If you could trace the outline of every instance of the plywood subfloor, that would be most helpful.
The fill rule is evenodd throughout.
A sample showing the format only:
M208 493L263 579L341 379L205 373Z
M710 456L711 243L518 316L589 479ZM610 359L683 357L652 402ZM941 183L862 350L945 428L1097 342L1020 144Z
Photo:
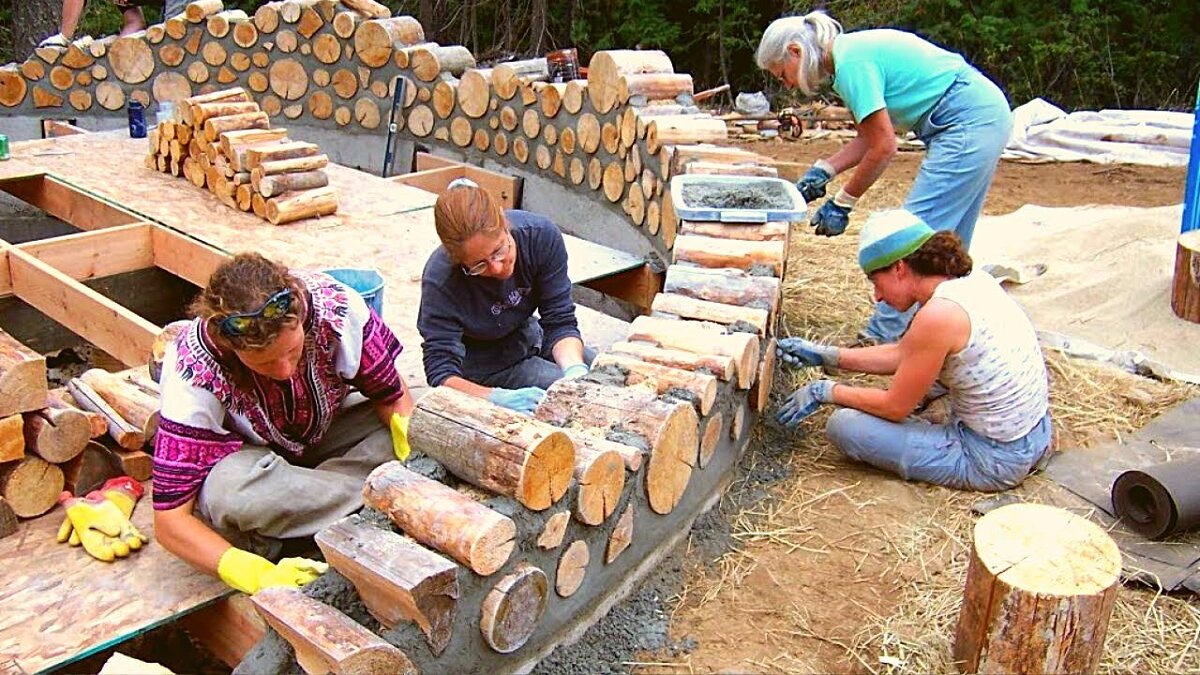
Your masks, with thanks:
M24 672L32 673L73 661L144 632L232 592L221 581L198 572L154 541L151 506L148 495L136 508L132 521L151 539L151 543L128 558L107 564L91 558L83 549L56 543L55 536L64 513L59 506L43 517L21 522L19 532L0 540L0 560L5 561L0 588L0 663L12 659Z

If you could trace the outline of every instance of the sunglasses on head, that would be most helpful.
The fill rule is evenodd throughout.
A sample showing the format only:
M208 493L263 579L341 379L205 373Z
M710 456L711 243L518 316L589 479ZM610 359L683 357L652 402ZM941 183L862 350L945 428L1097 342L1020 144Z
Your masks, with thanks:
M290 288L286 288L271 296L259 309L253 312L233 314L227 316L220 320L218 324L221 331L227 336L234 337L243 335L251 329L255 321L276 319L286 315L291 309L293 302L293 293Z

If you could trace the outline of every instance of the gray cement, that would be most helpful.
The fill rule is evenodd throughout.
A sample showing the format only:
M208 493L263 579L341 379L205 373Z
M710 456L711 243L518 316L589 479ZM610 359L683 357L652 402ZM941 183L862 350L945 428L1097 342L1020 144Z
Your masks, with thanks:
M715 181L711 183L697 182L690 182L683 187L681 192L685 206L689 208L730 209L792 209L794 205L780 183L770 181L750 182L734 184Z

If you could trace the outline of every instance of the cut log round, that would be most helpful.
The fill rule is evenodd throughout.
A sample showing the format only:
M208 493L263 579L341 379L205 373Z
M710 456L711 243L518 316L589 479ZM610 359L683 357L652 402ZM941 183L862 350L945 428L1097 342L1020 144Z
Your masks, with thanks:
M1200 230L1193 230L1180 235L1177 242L1177 249L1171 299L1171 307L1175 314L1181 318L1194 323L1200 323Z
M314 34L324 26L325 20L316 10L311 7L307 7L302 10L300 18L297 24L297 32L306 39L311 39Z
M58 108L62 106L64 101L63 97L39 86L35 86L32 91L32 97L35 108Z
M2 497L0 497L0 539L16 533L19 528L17 517L10 504Z
M713 375L642 361L631 356L617 353L606 353L597 356L593 364L594 368L609 366L621 369L626 372L626 385L635 385L645 382L653 386L658 394L665 394L674 389L684 390L690 393L699 413L704 416L710 412L716 399L718 388L717 378Z
M236 45L242 48L248 49L254 46L258 40L258 30L255 24L249 21L244 21L234 24L233 29L233 40Z
M549 76L545 58L534 59L496 64L492 70L492 83L497 95L504 100L511 100L516 94L522 79L529 81L545 81Z
M412 447L438 460L452 473L467 482L500 494L511 496L531 510L544 510L560 499L569 487L575 466L575 450L573 442L561 431L533 421L521 414L487 403L476 397L445 387L439 387L425 395L414 409L409 428L409 440Z
M385 513L410 537L445 554L483 576L489 576L505 564L515 547L516 526L513 521L447 486L410 471L398 462L389 462L375 469L367 478L363 489L365 503Z
M282 2L269 2L262 5L257 8L253 17L253 21L256 28L263 33L271 33L276 30L280 22L279 11Z
M224 37L229 34L232 25L236 22L248 22L248 16L243 10L229 10L216 13L207 17L206 22L206 28L209 34L215 38L219 39Z
M774 277L756 276L737 270L724 270L672 265L668 268L664 288L664 292L675 293L698 299L731 305L764 309L773 315L778 305L780 290L780 280Z
M635 502L630 500L618 520L609 538L605 558L605 563L610 564L631 544L634 531Z
M363 128L372 129L379 127L381 117L379 106L373 98L363 96L359 98L355 103L354 109L355 119Z
M17 461L9 462L0 467L0 496L6 500L18 517L27 518L38 516L54 507L64 485L63 473L60 468L38 457L27 456Z
M564 126L559 136L559 146L564 153L569 155L574 153L576 146L576 133L574 127L568 125Z
M266 217L271 224L278 225L318 216L330 215L336 212L338 207L338 202L336 189L332 187L325 187L290 193L266 200Z
M36 81L41 79L45 74L45 67L42 61L34 57L30 57L20 65L19 70L24 78L31 81Z
M486 152L489 148L491 141L491 137L487 130L483 129L475 129L473 136L473 144L476 149L482 152Z
M730 439L735 441L740 440L745 429L746 410L746 406L742 405L737 405L734 410L729 431Z
M677 214L673 206L671 193L668 189L664 194L662 199L661 216L661 237L664 244L668 249L672 248L674 243L679 221Z
M530 139L535 139L539 136L541 128L541 120L537 110L533 109L528 109L524 111L521 124L523 133Z
M205 103L193 103L186 106L189 112L190 124L196 128L203 128L205 122L211 118L260 112L257 102L231 99L223 100Z
M155 100L160 102L165 101L177 102L192 95L192 85L183 74L171 71L161 73L155 77L152 87L152 93Z
M22 414L18 413L0 419L0 465L22 459L26 453L26 438L23 432L24 418Z
M409 61L413 74L419 80L423 82L433 82L443 72L457 77L465 73L467 69L475 67L475 55L468 49L460 44L443 46L417 47L409 53Z
M336 94L343 99L352 99L358 91L358 79L350 70L344 69L339 69L333 73L331 81L332 86Z
M987 513L976 525L962 603L952 653L960 672L1065 673L1092 673L1100 666L1109 620L1120 584L1121 554L1109 534L1089 520L1054 507L1035 504L1011 504Z
M188 65L186 71L187 77L193 82L197 84L202 84L208 81L211 75L207 66L202 61L194 61Z
M740 322L755 327L760 337L765 336L769 325L769 312L764 309L731 305L707 301L673 293L659 293L654 298L651 309L656 313L667 314L682 318L701 320L728 326Z
M613 161L605 166L602 180L605 196L610 202L615 203L620 201L624 193L626 186L624 179L622 164L618 161Z
M203 127L205 139L210 143L217 141L222 133L238 130L257 129L268 129L270 125L268 113L269 109L264 104L264 110L257 112L253 112L208 118L204 123Z
M64 91L70 88L74 82L74 73L68 68L64 66L54 66L50 71L49 80L50 84L60 91Z
M498 131L495 134L492 146L497 155L504 156L508 153L508 136L503 132Z
M91 423L87 415L80 410L60 409L51 409L24 414L24 448L49 462L57 464L70 460L82 452L92 437Z
M355 12L339 12L334 18L332 25L335 34L340 38L347 39L352 37L361 19L359 14Z
M512 150L514 159L521 163L526 163L529 156L528 144L525 138L518 136L512 140Z
M271 88L274 93L284 99L289 101L301 99L308 90L308 74L302 65L294 59L286 58L273 62L268 74Z
M0 417L7 417L17 413L37 411L44 407L48 393L46 361L44 357L30 349L2 330L0 330Z
M64 490L76 495L85 494L102 486L104 482L121 474L117 460L112 451L99 442L90 441L81 453L71 460L61 465L64 478Z
M619 127L612 122L606 122L602 125L601 132L601 144L608 153L616 155L620 149L620 134Z
M47 408L83 414L89 425L89 437L94 439L107 433L107 422L103 415L81 409L65 387L51 390L48 395Z
M393 628L403 621L415 623L425 635L432 651L436 656L443 652L451 637L459 590L456 565L407 538L368 523L357 516L350 516L318 532L315 539L329 564L353 583L369 612L385 627Z
M610 442L583 434L569 434L576 447L576 461L574 474L578 488L574 515L581 523L594 526L603 523L616 508L624 486L625 475L625 464L621 454L610 448Z
M669 58L664 52L655 50L636 51L632 50L597 51L592 57L588 65L587 91L593 106L599 113L608 113L619 103L625 103L619 99L620 91L620 81L623 76L645 73L673 73L673 67Z
M772 386L776 357L777 340L772 336L764 343L762 356L757 378L747 397L757 413L765 410L768 404Z
M721 440L721 432L723 428L724 416L722 412L716 412L706 419L700 441L698 456L698 467L703 468L707 467Z
M293 647L297 661L304 671L310 673L395 673L399 675L415 675L418 671L409 658L399 649L337 610L304 594L300 589L288 586L265 588L251 596L251 601L269 625Z
M582 184L586 176L586 169L585 165L581 159L576 157L570 159L568 172L570 181L574 185L578 185Z
M464 117L455 117L450 124L450 137L453 143L460 147L466 147L471 144L473 137L473 130L469 120Z
M489 592L483 601L481 609L480 628L485 641L495 651L504 654L513 652L521 648L536 630L546 607L549 591L549 584L545 573L531 565L522 562L514 572L504 577Z
M142 39L136 37L128 36L117 38L109 49L108 54L109 64L113 75L122 81L131 84L136 84L146 81L154 71L155 65L154 56L149 45Z
M193 23L199 23L203 21L210 15L222 11L223 5L222 0L193 0L186 5L184 14L188 22Z
M748 333L736 333L724 334L722 326L701 321L675 320L642 316L636 318L630 326L629 340L638 340L656 343L662 346L702 354L718 354L734 358L739 388L747 389L756 379L760 346L756 336Z
M542 112L547 118L551 118L555 117L562 106L562 101L565 94L566 83L544 83L537 89L539 96L539 104Z
M275 49L282 53L291 53L295 51L299 44L299 39L294 31L288 30L282 30L275 34L274 43Z
M393 45L408 46L419 44L425 40L423 28L417 20L409 16L399 16L390 18L369 20L360 24L354 33L354 49L360 61L365 65L371 67L380 67L387 63L392 55Z
M185 54L182 48L176 44L169 44L162 46L159 50L159 59L165 66L172 67L178 66L183 61Z
M514 131L517 127L520 121L519 117L513 108L509 106L503 106L499 111L499 124L507 131Z
M540 169L545 170L550 168L552 163L552 155L550 151L546 146L539 143L536 145L535 152L535 160L536 164Z
M627 101L633 96L640 96L649 101L669 99L673 100L681 94L691 95L693 91L693 82L691 74L679 73L640 73L623 75L618 82L617 101Z
M557 593L562 597L570 597L579 589L586 575L586 570L590 557L589 550L585 541L577 540L569 545L560 558L557 566L555 584Z
M558 547L563 541L570 518L570 511L559 511L548 518L544 527L536 542L537 546L543 549L550 550Z
M318 61L325 64L332 64L337 62L341 56L341 42L337 37L326 33L318 36L313 42L313 54Z
M636 183L629 183L625 201L625 209L634 225L639 227L643 224L645 216L645 197L640 185Z
M96 92L97 102L104 108L108 110L119 110L125 106L125 94L123 89L118 85L108 80L97 85Z
M439 81L435 84L431 98L431 103L434 111L440 119L446 119L450 117L455 108L457 97L457 88L462 84L451 77L448 77Z
M598 157L593 157L588 161L587 172L588 187L593 190L599 189L602 183L604 166Z
M651 454L646 474L646 485L651 507L656 513L668 514L680 500L690 478L698 447L698 417L691 404L660 399L653 391L638 387L616 387L577 380L558 380L549 390L535 412L535 417L560 427L591 428L628 435L633 440L639 437Z
M265 92L269 87L269 81L265 73L259 72L251 72L247 78L247 84L248 88L257 93Z
M90 44L90 37L87 42L80 40L73 43L69 46L62 60L63 65L73 69L84 69L89 67L94 64L96 58L87 49ZM161 31L160 39L152 42L161 41Z
M492 69L470 69L463 73L457 91L457 98L459 105L464 113L471 118L482 118L487 112L491 97L491 85Z
M586 94L587 80L573 80L566 83L566 87L563 94L563 106L570 114L578 114L582 109Z
M316 118L322 120L328 119L333 113L333 101L329 94L323 91L317 91L310 96L308 102L308 108L310 113Z
M590 113L585 113L580 116L576 126L576 134L580 148L587 154L594 154L599 147L601 140L601 126L597 117Z
M434 112L429 106L423 105L416 105L407 113L406 122L410 132L419 137L425 137L429 135L432 130L434 123Z

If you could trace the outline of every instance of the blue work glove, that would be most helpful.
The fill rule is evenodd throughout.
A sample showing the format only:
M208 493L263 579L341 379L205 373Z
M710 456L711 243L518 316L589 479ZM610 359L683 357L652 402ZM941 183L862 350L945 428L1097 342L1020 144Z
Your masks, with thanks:
M810 220L810 225L815 227L815 234L826 236L834 236L841 235L847 228L851 208L837 204L833 198L823 204Z
M810 203L826 194L826 186L833 178L835 174L831 165L823 160L818 160L803 176L795 185L807 203Z
M829 380L819 380L810 383L794 391L780 408L777 414L777 419L780 424L793 429L802 421L816 412L822 404L832 402L832 392L836 382Z
M813 367L838 368L839 348L834 346L821 344L797 337L779 339L777 346L777 355L788 365L795 368L806 367Z
M589 373L590 369L588 365L584 363L577 363L562 368L562 375L564 379L575 379L583 376Z
M538 387L525 387L518 389L493 388L487 399L492 403L527 415L532 413L545 395L546 391Z

